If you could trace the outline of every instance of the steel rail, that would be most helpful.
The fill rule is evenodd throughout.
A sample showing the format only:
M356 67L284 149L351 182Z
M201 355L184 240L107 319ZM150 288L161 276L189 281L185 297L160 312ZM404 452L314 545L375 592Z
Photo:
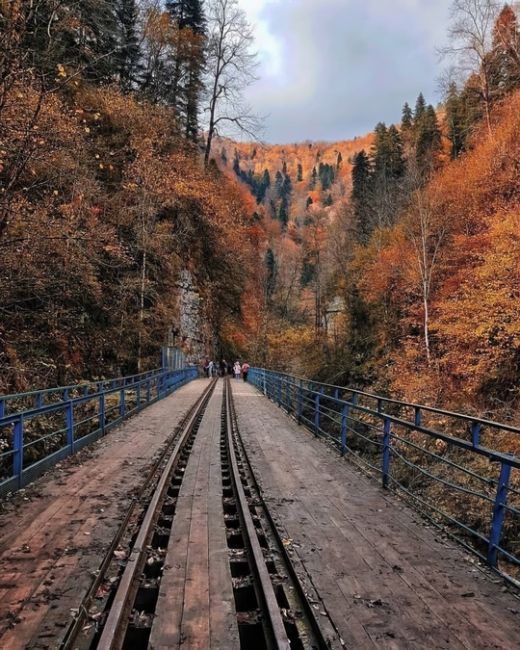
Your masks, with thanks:
M149 489L155 479L158 472L171 450L180 433L186 426L188 422L199 407L210 387L208 387L197 399L176 427L167 445L162 451L149 472L141 489L141 494L134 497L128 507L118 530L105 554L91 586L82 601L78 614L60 644L60 650L71 650L74 646L75 641L83 626L92 601L98 589L104 580L115 551L126 532L131 519L144 492Z
M261 491L239 430L232 390L230 381L230 388L229 411L231 419L231 430L234 435L240 450L241 460L246 469L249 476L249 482L256 494L256 499L261 502L256 507L261 509L269 525L270 531L274 538L279 553L282 559L284 568L290 576L291 581L300 601L310 628L314 636L312 647L318 650L330 650L330 643L325 640L322 629L313 609L309 602L306 592L297 574L296 570L279 533L270 511L261 495ZM332 619L327 617L332 629L340 637ZM320 595L316 592L316 598L321 601Z
M273 587L258 538L242 483L233 442L233 430L231 412L231 392L228 378L225 383L226 429L228 450L231 469L231 474L239 509L246 531L249 546L254 563L254 567L261 590L270 624L276 650L290 650L290 643Z
M128 619L128 610L132 604L132 597L136 590L136 579L140 574L145 559L144 555L148 541L158 514L159 506L167 489L170 477L179 459L180 454L198 419L204 411L217 382L216 378L208 387L201 397L195 409L189 418L162 473L151 501L148 507L129 557L97 646L98 650L115 650L121 647L124 640Z

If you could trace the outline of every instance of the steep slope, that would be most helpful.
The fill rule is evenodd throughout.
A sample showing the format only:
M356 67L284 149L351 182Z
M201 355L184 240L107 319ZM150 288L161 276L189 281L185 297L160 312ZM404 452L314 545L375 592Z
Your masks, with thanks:
M232 171L247 186L268 215L275 219L281 220L283 226L284 215L280 213L281 203L286 199L288 219L294 220L303 215L309 198L317 206L328 206L343 200L350 195L351 183L352 157L361 149L370 150L374 135L370 134L355 139L331 143L323 142L309 142L281 145L270 145L251 143L238 143L228 140L221 140L216 144L217 160L220 167ZM265 181L267 171L269 178L269 185Z

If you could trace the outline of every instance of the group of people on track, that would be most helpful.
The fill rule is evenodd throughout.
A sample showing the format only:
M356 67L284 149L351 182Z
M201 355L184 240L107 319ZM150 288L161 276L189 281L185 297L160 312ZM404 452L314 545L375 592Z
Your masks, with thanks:
M215 362L212 360L206 359L203 367L205 376L209 378L214 377L225 377L226 375L233 376L238 380L241 376L245 382L247 380L248 374L250 367L247 362L240 363L237 359L233 365L222 358L219 362Z

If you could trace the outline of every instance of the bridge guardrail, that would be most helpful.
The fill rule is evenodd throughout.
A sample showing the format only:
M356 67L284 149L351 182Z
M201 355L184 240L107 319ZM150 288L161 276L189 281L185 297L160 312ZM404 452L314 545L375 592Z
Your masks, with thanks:
M194 367L180 370L159 370L113 380L26 393L21 395L39 399L34 407L10 413L0 418L0 496L25 486L46 470L61 460L101 437L112 427L136 412L166 396L198 376L198 369ZM59 402L43 403L50 394L62 396ZM71 396L72 391L79 389L79 394Z
M72 397L98 393L108 388L118 388L122 386L127 386L163 373L166 367L128 376L70 385L6 395L0 395L0 419L12 414L39 408L46 405L68 400Z
M357 464L381 476L383 487L397 489L429 520L471 551L515 586L520 587L520 454L520 429L513 426L437 408L400 401L353 389L315 382L283 373L253 367L249 374L249 381L268 397L306 426L317 436L324 437Z

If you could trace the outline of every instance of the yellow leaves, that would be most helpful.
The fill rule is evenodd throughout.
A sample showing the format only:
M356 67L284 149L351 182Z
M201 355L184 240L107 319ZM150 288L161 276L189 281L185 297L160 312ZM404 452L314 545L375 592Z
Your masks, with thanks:
M57 74L58 78L65 78L67 77L67 73L65 68L61 63L57 65Z

